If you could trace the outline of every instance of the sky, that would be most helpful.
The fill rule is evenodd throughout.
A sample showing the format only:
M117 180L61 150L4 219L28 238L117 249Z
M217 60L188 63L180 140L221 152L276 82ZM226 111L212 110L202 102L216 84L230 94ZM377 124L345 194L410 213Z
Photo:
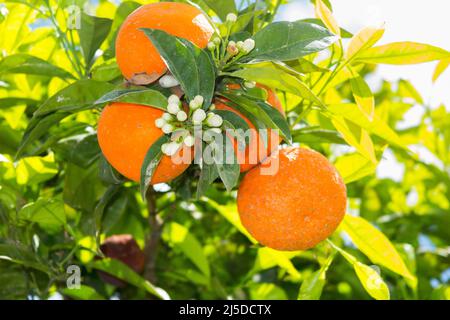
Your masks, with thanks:
M450 51L450 20L448 16L450 9L450 0L331 0L335 17L340 25L352 33L356 33L365 26L385 24L386 32L378 44L383 44L400 41L412 41L430 44ZM398 66L382 65L378 67L377 72L378 79L382 78L392 81L403 79L409 80L423 96L425 102L432 108L438 107L443 103L450 112L450 69L443 74L434 85L432 81L432 76L437 62L406 66ZM289 4L283 6L276 20L287 20L292 21L307 18L314 16L314 9L309 0L292 0ZM387 177L400 181L404 170L395 159L392 153L388 151L384 156L377 170L377 174L380 178ZM409 111L405 116L402 126L409 127L418 123L424 111L422 107L416 106ZM416 149L415 151L425 162L437 164L441 168L441 162L424 149ZM370 81L369 84L375 91L378 84L377 81Z

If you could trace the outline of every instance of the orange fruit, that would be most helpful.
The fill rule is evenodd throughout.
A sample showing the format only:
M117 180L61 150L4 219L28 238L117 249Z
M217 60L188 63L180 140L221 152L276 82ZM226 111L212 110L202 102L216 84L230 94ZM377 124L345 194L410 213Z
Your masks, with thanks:
M162 30L172 35L189 40L200 48L205 48L209 40L214 32L213 28L203 13L195 7L184 3L166 2L160 2L145 5L139 8L129 15L122 25L118 33L116 41L116 54L117 62L121 71L125 78L136 84L148 84L155 81L165 73L167 68L159 53L150 40L139 28L149 28Z
M163 115L164 111L154 108L137 104L119 103L113 103L105 107L102 113L99 121L97 134L100 147L105 157L112 166L124 176L139 183L140 177L141 167L148 150L152 144L158 140L163 134L162 130L155 126L155 120ZM180 148L177 156L179 160L185 160L185 161L173 161L173 157L164 155L155 171L150 184L167 182L175 178L184 172L189 166L192 159L190 148ZM185 156L191 158L186 160Z
M226 110L234 112L244 119L250 127L250 142L248 146L246 146L245 150L240 150L237 145L236 140L233 140L235 152L239 163L240 163L240 171L245 172L254 167L276 150L281 140L276 131L268 130L268 137L267 146L265 146L264 142L261 138L256 129L249 119L236 110L217 100L215 103L217 110ZM257 87L265 89L268 92L267 103L278 110L284 115L284 111L280 101L274 91L263 85L257 84ZM227 87L231 89L237 89L241 87L237 84L231 84ZM272 141L277 140L278 138L279 143L273 143Z
M238 192L237 203L241 221L244 226L254 238L262 244L274 249L288 251L305 250L313 247L325 239L333 233L343 219L346 209L346 186L334 166L323 156L319 153L311 150L302 148L290 147L275 152L260 165L246 174L242 181ZM278 169L268 175L264 175L264 171L271 167L276 168L278 164Z

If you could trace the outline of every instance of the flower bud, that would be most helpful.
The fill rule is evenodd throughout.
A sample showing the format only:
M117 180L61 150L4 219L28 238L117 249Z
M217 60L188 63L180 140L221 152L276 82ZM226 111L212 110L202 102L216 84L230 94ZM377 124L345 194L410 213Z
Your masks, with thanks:
M204 97L199 95L198 95L194 97L194 101L195 101L201 106L203 105L204 101Z
M239 41L236 43L236 47L239 49L237 50L244 51L244 43L243 41Z
M159 118L155 120L155 124L157 128L162 128L166 123L166 122L162 117L160 118Z
M187 116L186 112L182 111L179 111L176 116L177 116L177 120L182 122L185 121L186 121L188 116Z
M245 80L244 85L247 89L252 89L256 87L256 82L250 81L246 81Z
M180 100L178 96L176 95L171 95L168 99L168 103L171 104L179 104L180 102Z
M194 137L191 135L189 135L185 137L183 143L184 141L184 144L188 147L192 147L194 145L195 141Z
M253 39L249 38L250 39L246 39L244 42L243 48L245 53L248 53L252 51L255 47L255 41Z
M169 121L173 120L173 119L172 115L166 112L166 113L163 114L162 117L165 121Z
M223 122L223 121L222 117L218 115L213 113L209 113L208 115L207 122L208 126L213 127L218 127L222 126Z
M213 51L216 49L216 46L214 42L209 42L207 45L208 50Z
M167 110L170 113L174 115L176 115L180 110L179 104L172 104L172 103L168 105Z
M213 41L216 46L220 45L221 41L222 40L218 37L215 37L213 40Z
M216 109L216 105L215 104L211 104L209 108L209 110L213 111L214 110Z
M174 128L174 126L170 124L167 124L167 123L162 127L162 131L166 134L170 134L169 133L173 132Z
M164 143L161 147L161 149L162 153L166 154L168 145L170 144L168 143Z
M167 155L167 156L171 156L175 155L178 150L180 146L180 144L176 142L172 142L165 144L166 146L164 149L162 148L163 153Z
M227 52L232 56L234 56L238 54L239 53L239 49L237 47L235 42L234 41L230 41L227 47Z
M171 88L179 85L179 83L177 79L174 76L170 75L165 75L159 79L159 84L164 88Z
M226 21L232 23L236 22L237 20L237 15L233 13L229 13L226 17Z
M197 101L193 100L191 102L190 100L189 106L191 110L195 110L200 108L201 106Z
M194 111L192 118L193 123L196 124L200 124L205 120L206 116L206 114L204 110L202 109L198 109Z

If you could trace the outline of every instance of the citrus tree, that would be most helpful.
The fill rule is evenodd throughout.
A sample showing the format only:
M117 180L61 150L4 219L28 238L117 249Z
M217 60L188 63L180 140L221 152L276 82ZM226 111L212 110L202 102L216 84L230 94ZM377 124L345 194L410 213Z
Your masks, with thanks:
M278 21L275 14L286 1L274 0L257 1L207 0L163 2L148 1L8 0L0 6L0 76L0 298L15 299L61 297L75 299L359 299L448 299L450 178L450 115L445 107L430 108L409 81L383 82L377 91L365 82L379 64L402 65L438 61L433 81L449 66L450 52L424 43L402 42L377 45L384 32L384 26L367 27L353 34L338 26L329 1L314 0L315 18L291 22ZM385 155L392 155L404 170L401 179L377 178L376 167ZM416 105L425 110L421 123L398 129L405 114ZM426 149L437 161L427 162L413 151ZM274 163L276 171L265 174Z

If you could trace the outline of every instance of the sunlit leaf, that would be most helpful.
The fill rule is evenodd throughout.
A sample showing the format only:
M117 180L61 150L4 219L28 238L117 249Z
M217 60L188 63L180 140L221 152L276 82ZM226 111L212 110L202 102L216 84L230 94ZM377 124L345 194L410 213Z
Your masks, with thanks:
M441 60L436 67L436 68L433 75L433 82L437 81L440 76L447 70L450 65L450 58L446 58L448 59Z
M73 299L80 300L104 300L105 298L98 293L96 291L94 288L84 285L80 285L80 287L78 288L68 289L70 288L64 288L62 291L63 294Z
M298 296L298 300L319 300L323 290L326 280L326 273L333 260L334 256L330 256L319 270L311 274L306 278L302 282L299 292Z
M411 280L416 279L407 268L404 262L393 245L385 235L380 231L364 219L360 217L346 215L342 227L343 229L350 237L359 250L366 254L373 263L381 265L402 276Z
M326 29L314 24L298 21L294 22L274 22L255 34L254 38L256 45L255 49L245 58L246 60L255 59L273 60L274 61L279 60L283 61L296 59L306 55L326 49L328 47L337 40L337 37L331 33Z
M350 41L348 48L346 52L346 56L347 60L352 60L359 56L362 52L371 47L380 40L383 35L385 30L384 25L380 26L374 27L366 27L353 36L353 37Z
M423 63L432 61L445 59L450 57L450 52L440 48L426 44L411 42L396 42L368 49L358 56L356 62L361 62L375 64L386 64L403 65Z
M370 120L372 120L374 115L375 109L375 100L372 92L370 88L366 82L363 77L362 77L357 73L351 69L353 76L350 80L351 87L352 89L353 95L357 104Z
M36 202L30 203L24 206L19 212L19 217L24 220L36 223L43 229L51 233L55 233L59 231L63 228L66 223L66 217L64 209L64 202L60 199L49 199L40 198Z
M322 0L316 0L315 5L315 12L317 17L321 19L321 20L330 31L339 36L340 36L340 30L339 26L330 9L324 4Z
M338 158L335 164L336 167L344 180L346 184L359 180L367 176L375 173L376 169L376 165L371 161L359 154L356 153L352 154L348 154Z

